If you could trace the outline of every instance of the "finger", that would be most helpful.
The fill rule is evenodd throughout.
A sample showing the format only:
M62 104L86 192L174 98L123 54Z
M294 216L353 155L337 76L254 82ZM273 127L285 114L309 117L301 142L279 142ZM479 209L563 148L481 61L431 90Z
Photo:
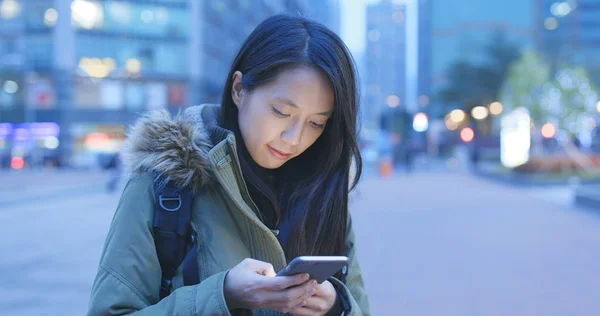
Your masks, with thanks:
M316 311L310 309L305 307L299 307L301 308L294 309L291 313L292 315L297 316L314 316L316 313Z
M266 302L280 311L288 312L304 304L310 297L311 293L314 293L314 289L312 284L310 282L306 282L305 284L284 290L278 291L267 291L262 294Z
M262 275L269 276L274 276L276 275L272 264L265 262L249 258L248 258L244 260L244 261L247 267Z
M275 292L281 297L283 301L298 301L297 304L300 304L302 300L306 300L312 296L315 292L315 284L312 280L296 286L290 287L284 290ZM295 308L296 304L293 305Z
M277 276L272 279L273 290L279 290L279 291L306 283L309 279L309 274L299 274L292 276Z
M327 312L328 310L327 305L328 305L326 300L320 297L314 296L312 297L306 301L306 304L304 304L303 308L306 308L310 310L315 314L315 312Z
M316 290L315 293L316 296L326 296L330 294L331 292L335 291L335 289L332 284L328 281L324 281L323 283L319 284L316 285L315 290Z
M274 309L286 313L290 312L306 304L310 297L309 293L313 290L312 287L306 287L306 285L302 285L282 291L268 292L263 292L262 296L263 296L267 308Z

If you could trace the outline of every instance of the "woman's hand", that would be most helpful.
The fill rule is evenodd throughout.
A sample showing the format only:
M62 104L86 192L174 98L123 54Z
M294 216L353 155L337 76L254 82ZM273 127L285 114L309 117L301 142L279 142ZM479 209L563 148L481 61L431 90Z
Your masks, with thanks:
M337 296L337 292L333 286L329 281L326 281L321 284L317 284L315 294L310 297L302 306L296 309L291 312L294 316L311 316L316 315L321 316L326 314L332 308L336 301Z
M243 308L246 309L268 309L278 311L284 313L288 313L295 310L304 303L308 301L308 298L316 292L315 288L318 284L314 281L308 281L309 276L304 274L286 277L277 277L272 265L268 263L247 258L229 271L225 278L224 291L225 298L229 309Z

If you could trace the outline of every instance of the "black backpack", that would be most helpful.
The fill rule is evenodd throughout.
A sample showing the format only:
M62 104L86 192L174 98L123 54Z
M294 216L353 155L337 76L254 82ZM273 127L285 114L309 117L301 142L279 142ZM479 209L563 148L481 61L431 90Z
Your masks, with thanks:
M155 209L153 223L155 247L162 271L160 294L161 300L170 294L172 289L172 279L181 264L182 270L184 285L192 285L200 283L197 262L197 244L196 235L191 226L191 213L193 194L191 188L180 188L159 177L154 183L155 199Z
M156 196L153 224L155 246L162 272L160 294L161 300L170 294L172 289L172 280L179 266L182 265L182 270L184 285L192 285L200 283L197 262L197 244L196 235L191 226L191 214L193 195L191 188L179 188L173 183L159 177L154 183L155 198ZM341 271L341 281L346 284L347 266Z

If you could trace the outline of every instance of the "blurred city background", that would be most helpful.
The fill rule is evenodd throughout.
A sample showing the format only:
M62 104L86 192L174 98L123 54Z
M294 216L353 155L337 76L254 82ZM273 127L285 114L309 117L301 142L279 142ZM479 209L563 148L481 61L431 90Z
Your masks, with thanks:
M361 127L359 140L365 166L364 179L352 196L351 207L357 232L359 253L375 315L600 315L600 276L595 272L600 260L600 37L600 0L45 0L0 0L0 223L0 309L3 315L84 315L104 240L124 182L118 155L130 124L146 110L164 108L174 113L190 105L218 101L232 59L244 39L260 21L275 13L301 14L324 23L343 38L354 55L361 78Z

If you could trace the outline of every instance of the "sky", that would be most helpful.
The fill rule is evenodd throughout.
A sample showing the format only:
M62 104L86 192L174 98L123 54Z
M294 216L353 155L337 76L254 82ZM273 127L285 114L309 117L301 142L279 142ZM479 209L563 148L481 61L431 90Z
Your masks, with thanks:
M342 38L353 54L361 54L364 52L366 43L366 8L367 4L379 2L379 0L340 0L341 10L341 36Z

